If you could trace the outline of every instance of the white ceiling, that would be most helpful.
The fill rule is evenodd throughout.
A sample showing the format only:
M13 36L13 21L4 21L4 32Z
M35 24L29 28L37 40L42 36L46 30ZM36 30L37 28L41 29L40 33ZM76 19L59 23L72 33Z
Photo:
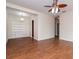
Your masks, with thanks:
M40 12L48 13L48 9L50 9L43 6L46 5L51 5L53 1L54 0L7 0L5 1L10 2L21 6L35 10L36 10ZM59 0L59 3L65 3L69 5L64 9L66 10L68 10L66 11L72 10L73 6L72 2L73 4L73 0Z

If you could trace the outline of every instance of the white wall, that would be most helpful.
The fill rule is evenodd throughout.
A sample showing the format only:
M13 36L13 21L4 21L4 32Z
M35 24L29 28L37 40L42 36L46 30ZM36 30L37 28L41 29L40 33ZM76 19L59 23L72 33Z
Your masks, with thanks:
M67 12L62 14L60 17L60 39L61 39L69 41L73 41L73 11L71 10L72 11L67 11Z
M8 35L8 39L11 38L25 37L30 37L31 35L31 29L30 31L31 27L31 18L29 17L22 17L26 20L22 21L20 19L21 17L15 15L9 14L7 14L7 28L8 26L7 31Z
M8 23L7 19L8 15L7 15L6 16L6 44L8 41L8 24L7 23ZM6 11L6 15L7 13Z
M7 3L7 7L8 7L20 10L32 13L39 15L38 16L33 18L35 18L35 25L34 23L35 27L34 30L35 28L34 32L35 31L34 35L35 33L35 37L34 38L38 40L42 40L50 38L53 38L54 36L54 21L53 16L47 15L36 11L31 9L25 8L21 6L15 5L17 4Z
M42 40L52 38L54 37L54 21L53 16L48 15L41 13L38 15L38 40Z
M34 39L41 40L51 38L55 37L54 36L54 21L53 17L42 13L41 12L38 16L28 17L23 18L26 20L22 22L20 21L20 17L9 14L11 15L8 15L8 20L7 18L8 22L8 38L12 38L25 37L31 37L32 33L31 30L32 32L31 28L32 30L31 24L32 26L31 21L32 20L34 20ZM16 34L12 31L13 29L12 30L12 25L13 21L17 26L19 21L21 23L24 25L24 29L19 29L15 31L20 31L16 33ZM22 31L21 35L20 32L21 31ZM21 26L23 25L18 24Z

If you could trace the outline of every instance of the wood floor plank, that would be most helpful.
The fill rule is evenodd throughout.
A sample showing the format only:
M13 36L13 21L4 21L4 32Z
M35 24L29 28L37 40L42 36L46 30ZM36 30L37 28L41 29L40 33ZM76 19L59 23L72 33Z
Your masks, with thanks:
M72 44L73 46L72 42L65 41L63 40L59 40L51 39L39 41L33 40L34 39L27 37L29 38L22 38L12 39L8 41L6 49L6 58L9 59L73 59L72 56L73 56L73 52L72 51L73 49Z

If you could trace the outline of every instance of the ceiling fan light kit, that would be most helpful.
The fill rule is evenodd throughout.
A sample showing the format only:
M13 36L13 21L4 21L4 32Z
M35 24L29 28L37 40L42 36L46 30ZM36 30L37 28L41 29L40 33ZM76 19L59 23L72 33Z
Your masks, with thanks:
M55 13L58 13L58 7L55 8Z
M55 8L52 8L52 13L54 13Z
M58 7L54 7L53 9L52 7L52 13L58 13Z

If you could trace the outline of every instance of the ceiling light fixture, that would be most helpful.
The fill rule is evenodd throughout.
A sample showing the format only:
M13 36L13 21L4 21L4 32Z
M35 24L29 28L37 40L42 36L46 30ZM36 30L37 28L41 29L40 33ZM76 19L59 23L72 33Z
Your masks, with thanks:
M52 8L52 13L55 13L55 8Z
M53 15L54 13L58 13L58 7L53 7L52 10Z
M55 8L55 13L58 13L58 7Z
M20 18L21 21L24 21L24 18Z

